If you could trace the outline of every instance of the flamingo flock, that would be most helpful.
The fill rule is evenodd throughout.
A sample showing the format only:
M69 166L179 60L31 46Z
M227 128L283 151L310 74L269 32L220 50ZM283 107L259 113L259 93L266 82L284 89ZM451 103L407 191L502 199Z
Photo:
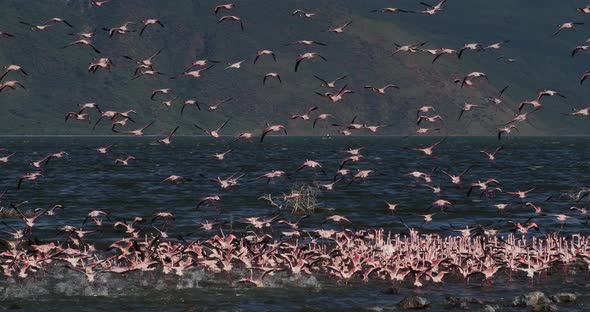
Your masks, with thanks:
M551 195L544 203L535 202L530 195L542 191L533 186L523 186L523 190L507 189L499 178L472 175L473 164L400 173L396 178L412 180L415 187L427 190L434 198L425 210L412 212L425 226L455 208L450 193L471 197L476 191L500 212L520 205L528 220L507 220L498 226L451 227L452 235L439 235L408 225L398 214L405 204L392 199L378 199L384 211L407 229L407 233L393 233L384 229L356 229L354 216L333 214L323 219L320 226L311 228L305 225L313 215L304 215L293 221L279 213L243 217L237 221L243 229L226 226L225 222L201 221L196 229L208 233L203 241L170 235L176 221L174 206L148 217L136 216L130 220L114 220L107 209L88 211L81 225L63 225L60 229L60 240L41 244L32 240L40 222L61 214L62 205L24 211L25 202L13 203L24 188L43 187L43 180L54 162L68 162L68 151L58 151L28 160L29 170L20 174L13 188L0 193L0 203L9 202L9 207L2 208L13 212L11 225L2 221L5 238L1 239L0 268L5 279L25 279L63 266L86 277L89 283L95 283L97 275L155 271L181 276L190 270L199 269L229 276L237 269L248 273L236 279L228 279L233 286L242 283L264 288L266 277L281 274L326 276L345 282L355 279L409 283L417 288L429 283L443 283L450 276L492 283L495 276L519 274L531 278L544 274L555 268L582 265L590 271L590 236L574 234L567 237L540 227L537 220L554 219L563 226L569 221L587 225L590 218L586 205L561 211L549 208ZM336 109L351 104L350 96L360 93L373 97L391 98L409 87L394 81L368 81L358 86L353 79L359 73L342 73L331 77L315 71L319 64L339 68L322 48L344 38L363 22L344 18L322 31L331 41L297 40L284 45L300 47L297 58L287 58L278 47L262 47L248 55L226 61L197 58L171 73L159 71L159 59L169 51L162 49L122 54L121 60L135 66L128 79L137 83L166 78L167 84L143 93L145 101L169 108L180 106L177 112L166 111L180 118L189 119L192 113L215 115L238 100L227 94L219 95L220 100L205 102L179 94L176 83L206 79L212 72L239 73L249 66L275 66L280 60L289 59L292 72L318 85L317 101L326 104L304 103L304 109L267 121L256 130L244 129L232 135L228 127L240 125L232 115L210 128L192 120L193 127L158 128L159 115L145 121L135 110L107 110L109 103L83 102L66 111L56 113L65 124L86 127L90 131L103 126L115 136L157 136L154 143L175 153L173 147L177 134L199 132L222 144L224 148L208 156L222 163L235 156L241 144L268 144L269 137L288 136L289 124L280 120L292 120L310 129L319 128L346 136L378 133L394 125L373 123L368 116L340 119ZM339 166L330 167L319 154L299 160L290 168L273 168L271 160L265 159L265 174L254 174L243 168L234 168L230 176L212 172L197 178L166 172L156 183L170 188L195 181L216 184L218 194L194 194L195 210L213 208L223 214L225 195L241 185L264 188L263 183L283 183L298 176L325 192L342 192L361 187L381 171L362 153L369 152L363 147L355 146L335 153L340 157ZM497 97L487 99L490 104L462 103L456 122L478 121L472 111L499 108L512 114L489 133L499 142L494 150L471 151L493 166L509 148L507 143L520 126L528 123L554 101L567 99L560 91L543 89L514 106L501 97L509 87L503 87ZM172 22L162 18L146 17L142 20L124 21L111 26L95 27L99 31L67 34L81 39L69 40L60 49L87 49L92 55L86 62L89 76L108 75L120 70L116 58L103 56L103 47L95 44L97 35L116 41L135 35L143 38L165 34ZM469 42L455 48L428 48L429 42L392 44L393 50L384 57L393 58L415 53L435 56L428 65L437 66L447 58L481 57L490 50L501 50L513 41L512 40ZM440 107L426 103L411 110L412 136L437 133L449 127ZM4 66L0 78L0 98L18 92L28 92L27 81L35 77L36 69L10 63ZM250 17L242 15L240 4L224 3L211 7L211 19L216 27L248 33ZM485 86L493 88L494 78L475 68L448 80L460 92ZM91 149L120 171L146 159L118 150L118 156L111 151L115 142ZM77 28L64 18L53 17L38 25L34 22L20 21L22 30L37 34ZM447 138L443 136L420 146L405 147L418 159L435 159L443 153ZM443 0L435 4L420 3L425 8L413 10L390 7L371 10L376 13L442 15L449 5ZM292 84L278 68L255 77L266 91ZM322 12L294 8L289 12L275 12L313 24L322 19ZM106 250L99 250L92 241L93 234L107 229L120 235ZM16 152L0 149L0 166L12 166L20 155ZM560 23L551 38L583 27L584 22ZM562 114L573 119L589 116L590 106ZM110 1L91 1L93 10L109 10ZM19 40L19 33L1 31L0 41ZM283 196L283 204L306 194L293 192ZM578 45L571 53L572 58L588 50L588 45ZM496 201L499 194L512 195L512 202ZM582 14L590 14L589 6L576 9ZM586 71L578 81L582 85L590 73ZM581 202L588 193L580 195L576 202Z

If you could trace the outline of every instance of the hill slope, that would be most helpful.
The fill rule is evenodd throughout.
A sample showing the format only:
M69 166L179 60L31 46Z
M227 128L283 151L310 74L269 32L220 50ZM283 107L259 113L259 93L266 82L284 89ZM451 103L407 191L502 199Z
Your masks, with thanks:
M137 126L156 120L155 127L149 133L162 133L180 124L183 134L201 134L190 124L197 123L210 129L231 117L231 121L223 132L229 134L244 130L257 131L267 123L288 123L289 134L323 134L334 129L312 129L309 123L288 120L291 113L302 113L311 106L320 106L319 113L332 113L341 121L348 121L356 115L361 123L393 125L382 132L389 134L408 134L415 130L416 109L423 105L433 105L446 120L446 133L458 135L493 135L498 125L510 121L520 100L533 99L538 91L546 88L555 89L567 95L567 99L544 99L545 108L520 128L522 134L586 134L590 128L588 121L564 116L572 107L583 108L588 87L579 85L576 79L586 70L588 56L585 52L573 59L569 57L570 49L584 41L583 31L566 31L553 38L554 24L572 20L583 21L588 18L575 10L579 1L537 1L534 7L525 3L506 0L490 1L448 1L442 14L433 16L418 14L380 14L369 11L390 5L388 1L319 0L315 1L240 1L231 13L244 18L245 32L236 23L218 23L213 11L216 1L168 1L114 0L101 8L91 7L88 1L29 1L25 7L20 0L7 0L0 15L0 31L14 33L16 37L0 39L0 64L21 64L30 74L23 78L11 72L9 80L19 79L28 90L8 90L0 94L0 134L110 134L110 126L106 122L93 131L91 126L76 122L63 123L66 112L75 111L79 103L97 102L103 110L134 110L138 111ZM459 48L468 41L489 44L507 39L512 40L500 51L466 52L461 60L452 55L444 56L433 65L431 55L424 53L390 55L395 43L406 44L428 41L426 48ZM331 79L346 74L348 87L356 93L346 96L344 101L332 104L314 93L325 92L313 75ZM117 27L128 21L138 22L147 18L159 18L166 27L149 27L140 38L137 32L109 39L103 28ZM134 64L121 56L128 55L141 60L161 49L162 53L155 58L155 69L166 75L133 78ZM222 61L198 79L190 78L169 79L178 75L198 57ZM187 108L185 116L180 115L180 104L187 98L210 103L228 97L234 98L214 113ZM93 42L102 52L100 56L85 46L61 48L77 38L67 33L95 30ZM55 16L63 17L75 26L74 30L58 24L46 31L33 31L18 21L40 24ZM489 81L476 81L476 88L459 88L452 80L473 71L488 73ZM110 57L115 64L112 73L100 70L95 75L87 72L88 63L99 57ZM307 51L318 51L329 60L304 61L297 73L293 69L296 56ZM389 89L387 94L379 96L363 88L365 84L384 85L390 83L400 85L400 90ZM158 101L150 101L151 90L166 87L173 88L173 94ZM318 40L328 45L311 47L285 46L286 43L302 39ZM505 106L494 106L483 99L496 96L505 85L511 85L503 98ZM465 101L486 106L468 113L460 121L456 119ZM263 49L275 50L277 62L266 56L253 65L255 52ZM263 87L262 78L266 72L279 72L284 83L270 81ZM310 19L298 18L289 14L298 7L318 14ZM354 22L341 34L325 33L326 29L341 25L350 20ZM399 7L414 10L422 7L412 1L399 1ZM226 65L246 58L240 70L223 70ZM172 108L165 108L161 101L178 96ZM497 61L500 55L517 58L513 64Z

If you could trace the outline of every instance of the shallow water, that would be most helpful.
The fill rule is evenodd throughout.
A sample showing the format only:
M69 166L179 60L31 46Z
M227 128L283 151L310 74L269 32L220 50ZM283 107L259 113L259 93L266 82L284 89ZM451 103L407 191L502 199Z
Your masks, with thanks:
M26 209L62 204L66 209L56 211L55 217L41 217L32 234L42 240L65 240L57 228L66 224L80 227L88 211L100 209L109 213L112 219L100 230L88 223L87 228L98 231L87 235L101 247L124 235L111 227L112 222L140 216L150 219L152 214L159 211L172 211L176 219L168 231L171 238L179 235L192 239L208 237L213 233L198 230L197 221L228 221L223 227L225 231L244 229L243 217L279 214L292 220L287 211L279 211L258 198L264 194L283 195L296 183L330 182L345 155L341 150L362 147L363 160L347 167L377 170L365 182L337 183L334 192L322 191L318 197L320 207L315 214L301 222L302 229L319 227L341 229L343 225L321 224L328 215L337 214L349 217L354 228L382 228L395 232L406 231L400 216L409 226L446 235L457 235L452 229L481 224L500 229L503 236L514 228L507 220L523 222L534 215L542 234L561 230L562 234L589 233L587 221L577 212L567 210L572 205L584 206L561 198L560 193L571 192L590 184L587 174L590 164L587 158L590 144L586 138L516 138L501 142L505 148L497 154L498 159L492 163L478 151L494 149L501 144L494 138L473 138L451 137L435 149L435 157L420 155L411 148L433 144L438 138L358 137L346 138L268 137L262 145L255 141L238 143L224 162L209 156L225 150L230 138L224 138L225 143L202 137L174 137L173 146L155 144L156 138L100 137L2 137L0 148L17 152L9 164L0 164L0 190L9 190L1 205L27 200ZM443 309L445 295L486 299L511 298L526 291L540 289L549 294L567 290L581 295L575 306L560 306L562 311L576 311L589 304L587 272L580 270L574 275L567 275L556 269L532 282L521 276L502 274L489 286L477 278L468 282L451 279L442 286L432 285L419 289L403 284L397 294L388 293L389 283L353 281L347 285L322 276L298 278L279 273L265 281L268 287L259 290L237 285L233 282L245 272L236 272L236 276L216 275L196 270L180 278L147 273L118 276L103 273L95 283L89 284L81 274L59 270L50 274L40 273L23 281L2 281L0 288L1 307L22 307L28 310L75 310L80 303L95 310L121 309L143 311L215 311L219 310L360 311L392 307L406 295L415 292L423 294L433 302L433 309ZM416 170L428 172L436 168L458 173L470 166L475 166L464 178L465 184L492 177L500 181L504 192L537 188L524 200L501 192L494 198L480 197L477 191L467 198L467 186L453 186L448 178L439 172L434 175L434 183L442 187L441 197L454 203L446 213L431 209L436 214L432 223L423 224L421 216L438 197L406 173ZM61 150L70 153L65 159L51 159L38 183L24 182L22 190L16 191L16 181L21 174L34 171L29 162ZM225 191L205 178L226 177L242 169L246 174L239 186ZM525 200L542 206L544 214L565 213L575 217L563 226L552 216L536 216L531 208L524 207ZM288 178L269 183L255 178L274 169L291 173ZM196 210L198 198L220 194L219 210L203 206ZM327 174L307 168L293 174L306 158L321 162ZM159 182L171 174L194 178L192 182L176 185ZM127 167L114 165L114 158L132 155L138 159ZM91 148L116 143L107 156L101 155ZM394 216L387 209L384 200L401 203ZM512 204L500 213L492 205L499 202ZM21 219L5 218L6 224L22 227Z

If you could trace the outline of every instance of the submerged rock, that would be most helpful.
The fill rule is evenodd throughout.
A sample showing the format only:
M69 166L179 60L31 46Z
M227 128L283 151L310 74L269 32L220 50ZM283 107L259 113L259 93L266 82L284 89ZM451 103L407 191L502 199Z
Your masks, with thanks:
M479 311L482 312L495 312L496 310L495 308L490 305L486 305Z
M530 311L535 311L539 312L546 311L558 311L557 306L553 304L551 300L542 292L538 291L534 291L517 297L512 301L512 306L517 307L528 307Z
M571 293L559 293L550 297L552 301L556 302L557 303L570 303L576 301L577 297L575 294Z
M399 306L404 309L424 309L430 306L430 303L426 298L418 296L412 295L406 297L400 301Z

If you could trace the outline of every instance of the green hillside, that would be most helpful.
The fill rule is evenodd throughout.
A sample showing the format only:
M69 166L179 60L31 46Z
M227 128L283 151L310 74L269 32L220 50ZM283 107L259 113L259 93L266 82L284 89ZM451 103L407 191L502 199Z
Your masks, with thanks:
M393 5L389 1L320 0L314 1L238 1L231 13L244 19L245 32L240 31L239 24L224 22L219 24L213 11L216 1L114 0L99 8L90 5L90 1L36 1L5 0L0 15L0 31L11 33L16 37L0 39L0 65L19 64L30 74L27 78L11 72L5 80L20 80L28 90L6 90L0 93L0 134L110 134L110 125L106 121L93 132L92 126L74 121L64 122L65 114L84 102L97 102L103 110L124 111L130 109L138 111L136 128L153 120L157 123L147 133L160 134L180 124L179 134L200 134L191 123L213 128L231 116L231 121L222 133L231 134L241 131L260 131L266 122L287 124L290 134L334 134L334 129L311 129L311 122L290 121L289 116L319 105L319 113L331 113L346 122L356 115L361 123L393 125L382 134L407 134L415 131L416 108L432 104L446 120L444 133L456 135L494 135L498 125L513 119L520 100L533 99L541 89L555 89L566 95L567 99L543 98L544 109L532 116L530 123L519 125L522 134L588 134L590 120L565 116L573 108L589 106L586 100L590 84L581 86L577 79L587 69L590 56L584 51L574 58L569 55L572 48L585 42L588 24L552 37L556 24L571 21L586 21L590 18L576 11L585 1L469 1L449 0L440 15L374 13L370 10ZM482 52L466 51L461 60L453 55L445 55L432 65L433 56L425 53L390 55L395 43L402 45L427 41L425 48L458 48L469 42L493 43L510 39L503 50ZM355 91L341 102L332 103L314 93L326 91L312 75L332 79L346 74L349 89ZM110 38L102 28L118 27L128 21L138 22L147 18L159 18L166 27L150 26L140 38L138 32ZM142 60L160 49L154 68L166 75L141 77L133 81L134 64L121 56L128 55ZM198 57L221 61L199 79L185 77L172 80ZM187 99L209 102L233 97L216 112L198 111L190 107L181 118L181 103ZM80 38L67 33L95 31L92 42L102 52L99 56L87 46L61 47ZM53 17L62 17L75 26L73 30L60 23L44 31L33 31L18 21L40 24ZM486 72L490 80L475 80L475 88L460 88L452 81L474 71ZM113 72L99 70L95 75L87 72L88 63L100 57L110 57L114 63ZM315 50L329 60L304 61L297 73L293 69L298 54ZM362 88L366 84L381 86L390 83L400 85L400 90L389 89L386 95L378 95ZM496 96L505 85L510 86L503 98L505 106L496 107L483 99ZM285 46L289 42L304 39L323 41L327 46ZM173 88L173 95L158 97L159 101L150 101L151 90L168 87ZM461 106L466 102L483 105L457 121ZM263 49L274 50L278 63L265 56L253 65L256 52ZM281 74L282 84L272 80L263 87L262 78L267 71ZM341 35L323 32L350 20L354 21ZM415 1L396 1L394 5L409 10L423 9ZM298 8L318 14L310 19L291 16L291 12ZM223 70L228 64L247 58L240 70ZM177 96L172 108L165 108L161 101ZM501 55L518 59L514 64L496 60ZM138 31L141 25L131 26Z

